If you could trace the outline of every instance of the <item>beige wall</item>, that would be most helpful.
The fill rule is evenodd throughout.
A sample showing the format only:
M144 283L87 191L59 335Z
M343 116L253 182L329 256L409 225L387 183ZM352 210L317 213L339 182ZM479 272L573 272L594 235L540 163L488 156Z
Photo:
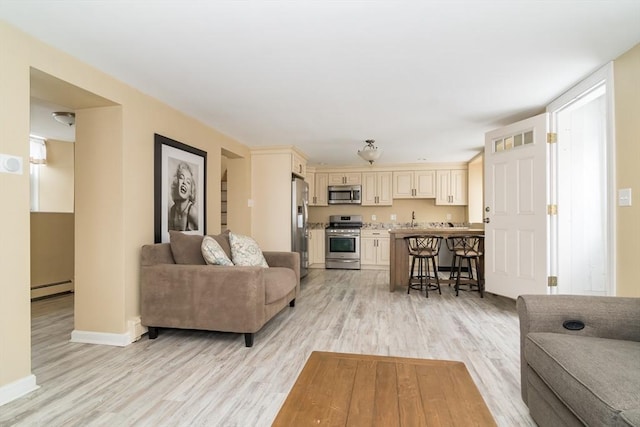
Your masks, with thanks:
M69 213L31 212L30 217L30 228L31 288L74 280L74 213Z
M393 206L370 206L336 205L325 207L309 207L309 222L326 223L329 219L329 215L341 215L352 214L363 215L363 221L366 223L374 222L387 223L392 223L390 216L395 213L398 223L410 222L412 212L415 212L416 222L447 222L447 214L451 214L451 222L466 222L466 206L435 206L435 199L393 199ZM376 221L372 220L372 215L376 215Z
M101 108L83 103L84 99L63 93L57 96L69 96L63 104L75 109L77 114L77 133L75 165L76 242L76 330L111 334L128 335L127 322L139 315L138 300L138 267L140 246L153 242L153 134L158 133L207 152L207 232L218 232L220 227L220 154L223 149L245 159L249 158L248 148L211 128L68 56L0 22L0 137L0 152L28 159L30 68L40 70L39 76L54 76L56 81L69 82L77 91L86 91L108 100L112 107ZM31 377L30 320L30 263L29 176L27 167L22 175L1 174L0 192L10 203L0 211L0 222L12 225L2 229L0 239L0 267L3 272L0 289L0 387ZM246 202L250 197L248 185L240 185L242 193L230 196ZM249 213L241 212L239 228L250 229ZM249 160L239 166L249 169ZM37 94L42 100L57 101ZM239 171L240 175L248 176L248 171Z
M473 223L482 223L484 216L484 165L484 154L479 154L470 161L468 167L468 222Z
M28 142L29 128L29 50L26 41L7 28L0 21L0 50L2 57L0 64L0 152L21 157L23 161L23 171L22 175L12 174L0 174L0 193L3 199L3 206L0 210L0 222L4 225L0 230L0 269L2 276L0 283L0 362L0 387L29 377L31 373L30 304L30 246L29 242L30 228L30 183L28 169L29 146Z
M258 243L262 249L270 251L291 251L291 170L292 160L291 149L257 149L251 153L252 211L252 221L251 234Z
M43 212L74 212L74 143L52 140L47 140L46 144L47 150L47 164L39 166L39 207L38 211Z
M638 256L640 252L637 245L640 240L640 170L639 165L640 155L640 44L614 61L614 71L616 146L616 173L617 189L626 188L631 188L633 193L633 207L617 207L617 233L616 263L617 277L617 296L625 296L640 297L640 283L637 272Z
M230 231L246 235L251 235L251 210L248 206L248 195L251 194L251 182L250 159L243 158L227 159L227 184L228 194L243 194L247 197L240 197L230 198L227 205L228 212L227 215L227 227Z

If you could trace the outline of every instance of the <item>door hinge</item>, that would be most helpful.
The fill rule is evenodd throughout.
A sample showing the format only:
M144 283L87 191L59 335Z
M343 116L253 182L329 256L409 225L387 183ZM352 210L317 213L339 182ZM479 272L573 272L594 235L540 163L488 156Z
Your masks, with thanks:
M558 279L557 276L548 276L548 286L551 287L557 287L558 282L557 284Z
M558 142L557 141L557 133L555 133L549 132L551 133L547 133L547 143L551 143L550 144Z
M547 205L547 214L550 215L557 215L558 213L558 208L556 204L549 204L551 205Z

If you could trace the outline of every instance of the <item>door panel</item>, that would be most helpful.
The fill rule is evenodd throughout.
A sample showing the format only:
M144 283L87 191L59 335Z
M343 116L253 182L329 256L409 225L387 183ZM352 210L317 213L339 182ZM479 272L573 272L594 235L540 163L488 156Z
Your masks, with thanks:
M547 236L548 232L547 207L548 176L547 169L547 144L548 114L543 114L487 133L485 137L485 195L487 205L485 209L486 220L485 233L485 279L487 291L512 298L522 294L547 294Z
M536 245L535 230L518 230L517 235L518 247L517 254L518 270L517 274L519 279L526 279L531 280L535 279L535 249Z
M517 189L518 193L517 200L518 201L517 212L520 215L531 215L535 214L534 199L534 195L536 190L534 187L534 159L530 157L517 160L517 174L518 178Z

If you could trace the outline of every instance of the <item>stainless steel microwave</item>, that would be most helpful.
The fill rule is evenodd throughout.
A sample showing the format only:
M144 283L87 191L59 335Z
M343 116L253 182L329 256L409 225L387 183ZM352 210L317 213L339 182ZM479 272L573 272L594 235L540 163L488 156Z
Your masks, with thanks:
M336 186L328 186L328 204L361 204L361 194L362 192L361 185L340 185Z

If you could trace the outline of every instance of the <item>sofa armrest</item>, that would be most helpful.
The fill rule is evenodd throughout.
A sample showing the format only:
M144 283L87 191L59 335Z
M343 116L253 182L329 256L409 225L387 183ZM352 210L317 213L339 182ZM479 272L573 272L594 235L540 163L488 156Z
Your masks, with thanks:
M153 244L143 245L141 249L141 266L147 266L159 264L175 264L174 260L169 243L162 243L158 244Z
M524 352L526 337L531 332L547 332L634 341L640 341L640 298L563 295L522 295L517 298L517 308L520 324L521 391L524 402L528 404L527 395L527 363ZM583 322L585 326L582 330L574 331L568 330L563 327L563 323L568 320L577 320Z
M142 323L147 326L204 329L234 332L256 332L264 323L265 290L263 268L258 267L163 264L141 267L140 299Z
M525 295L518 297L517 308L520 320L521 338L530 332L545 332L562 333L623 340L640 341L640 298L560 295ZM584 329L577 331L570 331L564 328L562 323L567 320L581 320L585 325Z
M271 267L284 267L288 268L293 269L296 275L297 285L301 284L300 283L300 257L299 253L295 252L267 251L262 251L267 263Z

